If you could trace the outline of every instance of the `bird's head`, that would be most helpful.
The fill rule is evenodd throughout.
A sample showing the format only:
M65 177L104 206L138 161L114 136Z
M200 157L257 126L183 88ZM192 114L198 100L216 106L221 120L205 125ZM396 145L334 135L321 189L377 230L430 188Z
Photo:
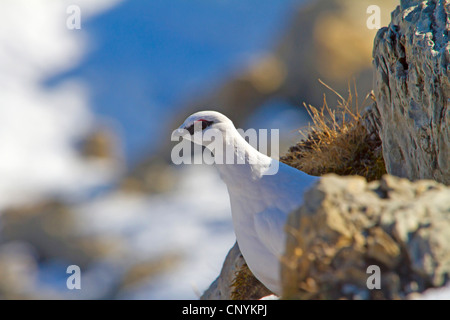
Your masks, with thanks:
M220 136L223 140L226 135L227 131L234 128L232 121L221 113L214 111L200 111L189 116L184 122L172 135L179 136L204 146L208 146L211 141L212 136L214 140Z

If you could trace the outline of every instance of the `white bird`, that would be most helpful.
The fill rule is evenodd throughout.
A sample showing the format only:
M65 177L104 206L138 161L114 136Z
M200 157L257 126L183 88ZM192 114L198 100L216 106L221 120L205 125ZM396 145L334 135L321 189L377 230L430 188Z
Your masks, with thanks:
M307 174L269 157L261 153L250 145L239 133L230 119L218 112L212 111L203 111L191 114L174 134L202 145L209 149L214 155L215 165L218 169L222 179L226 183L230 198L233 224L238 244L248 266L254 275L270 290L278 295L282 295L280 267L280 259L284 252L286 236L284 227L289 213L302 204L304 192L312 186L319 178ZM211 129L219 133L222 138L220 142L224 148L214 148L212 142L202 140L198 133L209 134ZM278 168L277 174L267 174L271 168ZM226 162L231 159L227 151L232 153L233 163Z

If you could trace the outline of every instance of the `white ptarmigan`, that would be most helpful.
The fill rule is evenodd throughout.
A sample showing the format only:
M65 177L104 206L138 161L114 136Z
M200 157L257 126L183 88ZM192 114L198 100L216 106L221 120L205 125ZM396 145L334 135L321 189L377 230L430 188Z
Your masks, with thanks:
M218 112L212 111L203 111L192 114L173 134L202 145L211 150L214 155L215 165L218 169L222 179L226 183L230 198L233 224L238 244L248 266L254 275L269 289L277 295L282 295L280 276L280 258L284 252L286 237L284 227L289 213L302 204L304 192L319 179L307 174L269 157L261 153L250 145L239 133L230 119ZM223 148L213 148L211 142L201 139L201 135L207 135L209 130L215 130L214 137L222 137ZM275 174L267 174L270 169L278 168ZM233 153L230 157L227 151ZM229 163L231 158L235 159Z

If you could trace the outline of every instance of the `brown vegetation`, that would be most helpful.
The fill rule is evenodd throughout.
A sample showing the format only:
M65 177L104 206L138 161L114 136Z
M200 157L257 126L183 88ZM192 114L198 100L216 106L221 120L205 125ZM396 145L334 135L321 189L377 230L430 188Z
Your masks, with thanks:
M335 173L342 176L351 175L359 175L364 177L369 181L380 179L382 175L386 173L381 148L381 141L377 134L370 133L365 126L365 114L360 112L357 91L349 86L348 98L344 99L341 95L323 83L329 89L338 97L338 105L333 109L329 107L325 95L323 105L320 110L313 106L304 104L313 122L310 126L310 134L304 135L305 139L290 148L287 154L281 157L280 161L312 175L319 176L329 173ZM362 105L366 104L368 99L374 98L369 93L364 100Z

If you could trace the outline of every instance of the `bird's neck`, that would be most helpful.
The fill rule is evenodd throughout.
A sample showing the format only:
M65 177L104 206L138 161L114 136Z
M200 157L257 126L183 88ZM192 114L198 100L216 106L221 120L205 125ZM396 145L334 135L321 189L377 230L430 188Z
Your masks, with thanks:
M275 160L261 153L253 147L239 134L237 130L233 128L233 130L228 131L224 137L223 142L223 148L216 148L216 150L210 150L213 152L215 159L215 164L219 171L222 178L228 185L237 183L240 184L253 181L258 180L268 171Z

